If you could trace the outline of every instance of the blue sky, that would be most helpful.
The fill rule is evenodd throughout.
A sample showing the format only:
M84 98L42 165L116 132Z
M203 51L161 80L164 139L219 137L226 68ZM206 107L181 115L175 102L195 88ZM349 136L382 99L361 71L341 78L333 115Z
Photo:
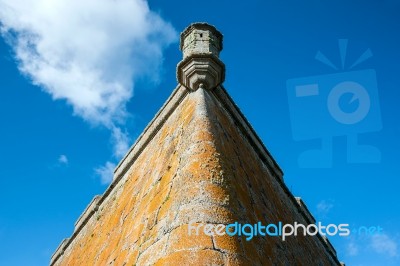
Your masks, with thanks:
M128 145L132 144L176 86L175 68L181 58L176 35L192 22L205 21L214 25L224 34L224 49L220 55L226 66L226 88L284 171L286 183L295 196L301 196L317 219L324 223L349 223L351 228L378 226L383 227L383 234L370 236L352 234L350 238L331 237L340 259L348 265L400 265L400 210L398 206L400 131L399 115L400 61L400 2L396 0L384 1L250 1L235 3L228 1L155 1L143 2L131 0L113 2L105 1L79 3L58 0L59 6L51 6L45 1L14 1L0 0L0 16L3 32L0 42L0 122L1 126L0 209L0 265L47 265L51 255L63 238L71 236L74 223L94 195L102 193L107 187L107 175ZM361 124L343 125L332 119L327 109L327 98L334 82L351 81L361 83L370 97L370 108ZM319 147L321 142L319 138L295 141L294 137L301 130L328 138L335 126L340 126L341 133L327 141L332 147L331 167L321 168L320 157L306 161L310 165L299 164L298 158L303 151ZM348 162L347 138L349 134L358 134L358 143L373 146L381 153L375 162ZM289 104L291 88L287 87L288 79L303 85L308 83L318 84L326 93L298 105ZM350 101L351 93L341 97L337 105L346 113L354 113L365 98ZM374 55L350 70L349 66L369 49ZM318 50L337 66L336 70L315 59ZM338 40L348 40L343 70ZM300 127L291 125L297 114L308 114L311 118L299 118ZM355 160L364 161L368 152L357 155Z

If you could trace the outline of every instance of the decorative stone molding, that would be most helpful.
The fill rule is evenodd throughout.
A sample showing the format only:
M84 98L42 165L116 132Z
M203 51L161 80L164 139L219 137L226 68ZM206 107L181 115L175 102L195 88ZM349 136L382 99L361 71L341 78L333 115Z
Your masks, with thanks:
M98 207L98 203L101 198L101 195L96 195L89 204L78 219L75 224L75 231L79 228L80 228L84 221L94 213L97 211Z
M329 250L335 255L337 254L335 249L329 240L326 236L322 236L323 239L327 245Z
M61 243L51 257L50 265L53 265L58 258L63 255L64 252L67 245L68 243L69 245L70 238L64 238Z
M208 89L213 89L222 83L225 78L225 66L219 58L219 54L222 49L222 34L214 27L205 23L194 23L184 30L181 35L181 41L180 48L183 53L183 60L177 65L177 74L178 82L187 88L193 91L199 88Z
M315 224L316 222L315 218L313 216L309 210L308 209L306 205L303 200L299 197L295 197L296 200L301 209L306 217L309 219L310 223L311 223Z

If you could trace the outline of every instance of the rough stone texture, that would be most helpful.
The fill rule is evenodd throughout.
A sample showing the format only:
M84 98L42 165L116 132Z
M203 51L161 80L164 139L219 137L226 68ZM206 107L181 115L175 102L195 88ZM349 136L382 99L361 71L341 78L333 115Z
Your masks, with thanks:
M219 54L222 49L223 45L222 41L223 37L221 33L213 26L206 23L194 23L188 27L182 32L181 37L180 43L181 43L180 47L183 53L184 58L194 55L200 54L205 55L213 55L219 58Z
M238 120L232 115L235 110L227 111L221 101L223 96L227 97L223 89L220 87L214 91L200 89L185 95L183 99L132 164L122 178L115 180L112 191L103 198L96 212L92 214L68 245L64 245L64 253L53 261L54 265L184 265L340 265L321 237L290 237L284 242L277 237L257 237L250 241L240 237L218 236L211 237L203 234L188 236L187 223L192 220L203 223L222 223L226 224L236 221L244 223L253 223L259 221L264 223L293 222L309 223L307 216L283 184L280 177L272 173L273 165L265 164L259 157L259 153L240 129ZM177 90L186 90L183 86Z
M184 86L178 87L117 167L113 182L103 195L95 198L78 220L73 236L63 241L52 257L50 265L281 265L340 265L332 246L320 236L290 237L284 242L278 237L256 237L249 241L242 237L195 235L188 235L188 221L206 224L228 224L236 221L242 223L292 223L296 222L304 224L314 223L314 219L302 201L293 197L284 184L281 170L222 86L211 89L198 88L194 91Z
M225 78L225 66L219 58L219 54L222 49L222 34L214 27L205 23L194 23L184 30L181 35L181 45L180 47L183 53L183 60L178 64L177 71L177 78L179 83L191 90L196 90L199 88L213 89L222 83Z

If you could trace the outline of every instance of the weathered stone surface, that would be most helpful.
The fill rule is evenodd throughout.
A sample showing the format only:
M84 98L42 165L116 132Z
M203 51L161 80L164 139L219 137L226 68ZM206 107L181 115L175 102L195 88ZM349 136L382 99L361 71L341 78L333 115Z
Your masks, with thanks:
M182 50L184 58L189 57L193 55L199 54L206 55L214 55L215 57L219 57L219 54L223 47L223 36L215 27L210 25L206 23L194 23L185 29L181 34L180 45L180 49Z
M314 221L302 201L297 202L283 183L281 170L222 86L209 90L201 88L191 90L179 85L116 169L114 181L101 197L95 200L78 224L71 238L64 241L52 258L51 265L340 265L333 248L321 236L291 237L284 241L277 237L256 237L249 241L242 237L195 235L188 235L188 222L207 224L226 224L234 222L249 223L292 223L296 222L306 224Z
M181 49L183 53L183 60L177 65L177 74L178 82L191 90L197 90L198 88L209 89L213 89L222 83L225 78L225 66L219 58L219 54L222 49L222 34L212 26L204 23L194 23L184 30L181 35Z

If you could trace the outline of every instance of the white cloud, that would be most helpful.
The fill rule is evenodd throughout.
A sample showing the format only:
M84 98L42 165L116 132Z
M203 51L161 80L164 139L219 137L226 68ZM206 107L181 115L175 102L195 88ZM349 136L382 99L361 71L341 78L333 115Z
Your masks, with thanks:
M69 161L68 160L67 156L65 155L60 155L58 159L58 162L61 164L67 165Z
M115 156L119 158L120 157L124 156L125 154L128 150L130 146L129 143L129 138L127 133L122 131L121 128L115 127L112 130L112 139L114 151Z
M326 215L334 206L332 202L331 201L321 200L317 205L317 212L322 215Z
M353 232L351 236L347 239L346 248L346 252L348 256L353 257L363 257L367 256L374 257L374 254L380 256L385 256L386 258L390 258L399 259L398 244L396 239L391 235L386 233L366 234L358 234Z
M126 117L125 103L133 96L133 80L141 75L148 74L157 79L158 69L162 60L162 49L176 39L176 34L173 28L156 14L150 11L146 2L141 0L88 0L82 1L60 0L56 1L42 0L0 0L0 17L2 24L2 34L12 41L21 72L32 78L32 82L40 86L55 99L63 99L72 105L76 114L93 123L100 123L111 127L114 122Z
M145 76L155 81L159 79L158 75L162 61L162 50L177 39L177 34L173 27L158 15L150 10L145 0L18 0L0 0L1 33L13 48L21 72L55 99L64 100L73 107L74 113L94 125L106 126L111 132L115 158L121 157L128 148L129 139L124 129L124 124L129 115L126 109L126 104L134 94L134 83L137 78Z
M106 162L106 164L95 169L96 174L100 177L100 180L102 184L110 184L113 179L113 172L116 166L114 163L110 162Z
M359 251L359 247L353 242L351 242L347 244L347 254L350 256L354 256L358 255Z
M390 257L394 257L398 256L398 247L396 242L386 234L376 234L371 237L370 247L376 252L382 254L389 255Z

